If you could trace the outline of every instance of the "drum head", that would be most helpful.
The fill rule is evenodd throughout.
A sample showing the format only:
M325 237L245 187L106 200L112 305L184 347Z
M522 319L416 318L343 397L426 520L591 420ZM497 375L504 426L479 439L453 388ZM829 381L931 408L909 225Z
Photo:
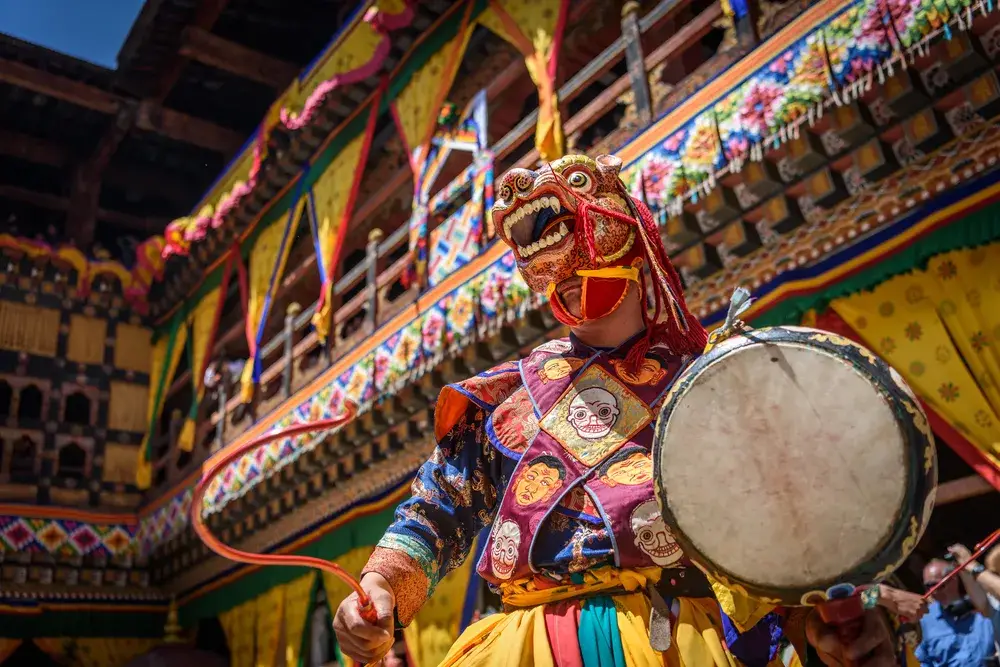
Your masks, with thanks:
M816 346L802 340L778 340L771 329L772 342L728 341L700 359L678 382L661 412L656 443L657 490L665 519L690 557L714 574L786 603L800 604L802 596L843 582L868 583L893 543L898 547L914 500L914 463L922 460L913 456L914 435L900 419L895 397L906 393L888 391L856 360L829 346Z

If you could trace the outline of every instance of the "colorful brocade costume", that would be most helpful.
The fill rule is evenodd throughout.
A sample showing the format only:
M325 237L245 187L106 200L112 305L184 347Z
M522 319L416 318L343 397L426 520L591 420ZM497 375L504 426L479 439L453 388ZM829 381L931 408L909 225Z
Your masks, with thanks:
M444 665L712 666L779 664L778 651L791 640L802 656L803 614L777 611L714 585L687 561L663 521L653 491L652 439L658 405L678 373L706 346L707 334L685 305L680 282L664 250L657 226L647 208L629 196L619 178L621 162L612 156L566 156L538 170L512 169L499 180L491 215L501 240L508 245L529 288L547 295L555 318L573 328L612 316L629 298L645 329L614 349L593 349L574 337L546 342L520 361L510 362L442 390L434 415L437 447L412 484L412 498L398 508L395 521L376 548L364 572L381 573L395 592L397 621L407 625L437 582L466 559L479 532L490 527L476 571L500 593L506 611L486 617L468 628L449 653Z
M722 615L707 579L688 563L659 515L652 484L652 428L659 400L688 360L654 344L636 372L623 363L635 339L614 350L593 349L573 337L546 342L519 362L509 362L443 390L435 412L438 446L413 483L413 497L399 507L395 520L365 568L384 575L396 593L398 622L406 625L443 575L462 563L483 527L492 526L477 567L478 573L500 592L507 612L489 616L470 627L453 648L445 665L686 665L704 667L738 664L734 652L747 664L768 665L790 638L800 647L799 639L780 613L765 614L758 630L743 635L743 646L726 649L739 634L736 625ZM665 655L651 649L649 635L651 588L655 587L669 608L671 642Z

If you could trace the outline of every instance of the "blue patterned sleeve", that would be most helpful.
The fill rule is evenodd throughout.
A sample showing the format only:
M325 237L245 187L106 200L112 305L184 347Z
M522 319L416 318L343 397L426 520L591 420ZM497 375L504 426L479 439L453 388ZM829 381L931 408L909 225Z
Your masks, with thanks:
M405 625L431 593L440 579L465 561L480 530L491 523L498 505L497 483L500 478L500 460L485 434L486 410L471 405L466 413L439 442L430 459L421 466L411 488L412 497L397 508L394 521L380 541L366 567L365 572L377 572L387 579L396 594L398 618Z

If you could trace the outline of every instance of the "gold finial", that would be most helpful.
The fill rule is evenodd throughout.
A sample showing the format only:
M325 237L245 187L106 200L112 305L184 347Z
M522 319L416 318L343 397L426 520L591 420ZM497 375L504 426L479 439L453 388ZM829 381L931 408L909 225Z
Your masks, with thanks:
M178 621L178 614L176 600L172 595L168 609L167 620L164 629L164 642L168 644L173 644L184 643L180 635L182 629Z
M368 239L369 243L378 243L382 241L384 237L384 234L382 230L378 228L374 228L369 232Z

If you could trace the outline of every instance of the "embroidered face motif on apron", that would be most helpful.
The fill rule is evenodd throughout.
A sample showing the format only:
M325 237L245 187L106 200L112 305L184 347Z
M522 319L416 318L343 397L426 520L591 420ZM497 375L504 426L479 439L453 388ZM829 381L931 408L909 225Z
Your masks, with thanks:
M615 552L615 564L620 567L677 566L683 556L659 515L654 497L651 453L653 408L682 366L684 361L664 353L662 362L655 347L637 370L627 369L622 361L598 352L586 359L574 354L572 349L541 347L520 362L520 372L540 428L523 452L505 493L487 545L477 567L481 576L495 584L520 579L533 574L532 553L537 534L557 505L563 511L597 514L610 534Z

